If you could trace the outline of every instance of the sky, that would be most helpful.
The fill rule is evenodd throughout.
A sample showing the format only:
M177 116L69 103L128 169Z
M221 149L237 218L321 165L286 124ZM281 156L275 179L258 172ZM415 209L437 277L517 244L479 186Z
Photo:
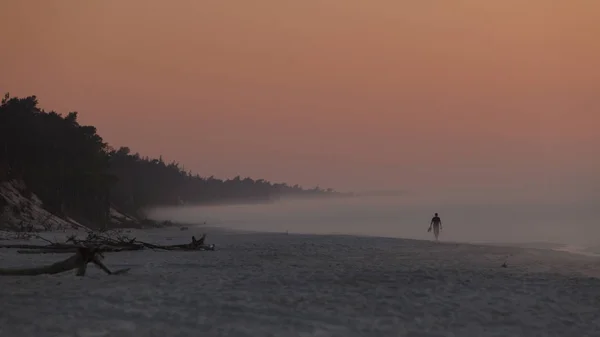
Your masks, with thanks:
M114 0L92 1L68 0L3 0L0 15L0 90L16 96L37 95L43 108L60 112L78 111L81 123L94 125L110 146L128 146L141 154L179 161L187 169L202 175L226 178L238 175L350 191L391 189L474 197L491 195L536 200L559 196L567 201L600 198L600 132L600 3L596 0L252 0Z

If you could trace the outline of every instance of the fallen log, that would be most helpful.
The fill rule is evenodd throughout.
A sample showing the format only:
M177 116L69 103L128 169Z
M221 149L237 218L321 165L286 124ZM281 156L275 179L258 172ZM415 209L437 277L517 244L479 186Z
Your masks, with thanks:
M19 244L15 244L11 245L0 245L0 248L6 248L27 249L61 249L66 248L81 247L79 246L63 244L57 244L41 245Z
M215 244L208 245L204 244L206 235L203 235L200 239L196 239L193 235L191 243L171 245L160 245L137 241L129 240L125 242L87 241L83 241L69 240L75 243L54 243L47 245L25 245L21 244L11 245L0 245L0 248L12 248L21 249L16 252L22 254L35 254L68 253L75 253L80 248L90 248L102 253L129 251L134 251L148 249L156 250L179 251L192 251L215 250Z
M78 249L79 248L65 249L59 249L61 250L53 249L49 249L42 248L38 249L18 250L17 253L22 254L50 254L71 253L76 253Z
M45 274L56 274L75 269L77 270L76 275L81 276L85 275L88 263L92 263L110 275L127 272L129 268L119 270L112 272L100 261L103 253L110 252L132 251L148 249L157 250L180 251L190 251L215 250L215 244L205 245L206 234L203 234L201 238L197 239L192 235L192 243L173 245L157 245L139 241L121 236L116 239L89 232L87 240L78 240L73 236L68 239L66 243L55 243L40 237L38 237L50 243L46 245L32 245L28 244L0 245L0 248L16 248L18 253L27 254L72 253L74 255L66 259L44 267L4 269L0 267L0 276L29 276Z
M99 252L106 253L114 252L131 251L143 250L144 246L140 245L132 246L121 247L105 246L93 246L91 245L87 246L66 247L55 248L51 247L37 247L34 249L18 250L17 253L22 254L51 254L72 253L76 252L78 248L84 247L93 248Z
M101 254L93 249L87 248L79 248L75 254L67 259L48 266L41 267L6 269L0 269L0 276L32 276L46 274L56 274L65 272L70 270L77 269L76 276L84 276L87 268L87 264L91 262L97 266L108 274L113 274L100 260Z

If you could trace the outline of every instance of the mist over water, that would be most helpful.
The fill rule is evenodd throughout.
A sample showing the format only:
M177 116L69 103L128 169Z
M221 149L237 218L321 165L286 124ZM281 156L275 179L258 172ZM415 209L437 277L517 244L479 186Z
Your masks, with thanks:
M571 245L593 246L600 244L600 224L594 223L593 206L581 203L545 204L524 204L472 202L426 202L406 197L362 197L352 198L297 200L292 199L266 204L159 208L149 211L150 217L159 220L170 220L183 223L212 226L238 230L314 234L344 234L394 237L432 240L432 234L427 232L430 220L436 211L441 216L444 227L440 238L444 241L509 244L540 243L544 242Z

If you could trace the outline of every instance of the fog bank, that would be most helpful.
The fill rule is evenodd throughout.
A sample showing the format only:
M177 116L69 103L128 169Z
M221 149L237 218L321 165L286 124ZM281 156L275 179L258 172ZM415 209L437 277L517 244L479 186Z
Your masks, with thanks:
M152 209L148 211L150 217L159 220L170 220L183 223L212 226L239 230L317 234L341 234L397 237L419 239L432 239L431 234L426 232L434 212L440 213L444 227L441 240L463 242L514 243L547 242L574 245L600 245L600 231L594 221L592 203L568 203L542 204L475 202L470 203L434 202L424 202L415 197L357 197L352 198L300 200L287 200L266 204L214 206L206 207L196 206Z

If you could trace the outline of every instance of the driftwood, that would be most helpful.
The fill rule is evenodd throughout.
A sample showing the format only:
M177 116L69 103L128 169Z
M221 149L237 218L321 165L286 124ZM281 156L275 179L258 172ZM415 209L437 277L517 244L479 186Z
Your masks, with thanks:
M206 236L204 233L201 238L197 239L192 235L192 243L173 245L160 245L143 242L132 239L120 240L94 236L83 240L79 240L74 237L67 238L69 243L51 243L47 245L16 244L12 245L0 245L0 248L10 248L21 249L17 253L28 254L68 253L75 253L80 248L92 248L97 252L105 253L110 252L132 251L148 249L157 250L170 250L191 251L214 250L215 245L207 245L204 243Z
M131 239L125 236L117 235L116 237L108 235L104 235L90 232L86 239L80 240L73 236L69 237L66 243L54 243L40 237L38 237L50 243L46 245L19 244L11 245L0 245L0 248L12 248L21 249L16 252L23 254L43 254L70 253L74 255L65 260L43 267L15 269L0 269L0 276L5 275L27 275L56 274L75 269L77 269L77 275L81 276L85 275L87 264L91 262L103 270L108 274L117 274L125 272L130 269L125 269L112 272L100 261L103 253L112 252L131 251L151 249L156 250L179 251L194 251L215 250L215 245L205 245L206 234L203 234L201 238L197 239L192 235L192 243L173 245L157 245L136 240L136 238Z
M65 260L43 267L26 268L6 269L0 269L0 275L7 276L31 276L45 274L56 274L65 272L70 270L77 269L77 276L84 276L87 268L87 264L91 262L110 275L114 273L109 270L100 260L102 256L100 253L92 249L86 248L78 248L77 252L72 256ZM121 270L120 273L126 270Z

